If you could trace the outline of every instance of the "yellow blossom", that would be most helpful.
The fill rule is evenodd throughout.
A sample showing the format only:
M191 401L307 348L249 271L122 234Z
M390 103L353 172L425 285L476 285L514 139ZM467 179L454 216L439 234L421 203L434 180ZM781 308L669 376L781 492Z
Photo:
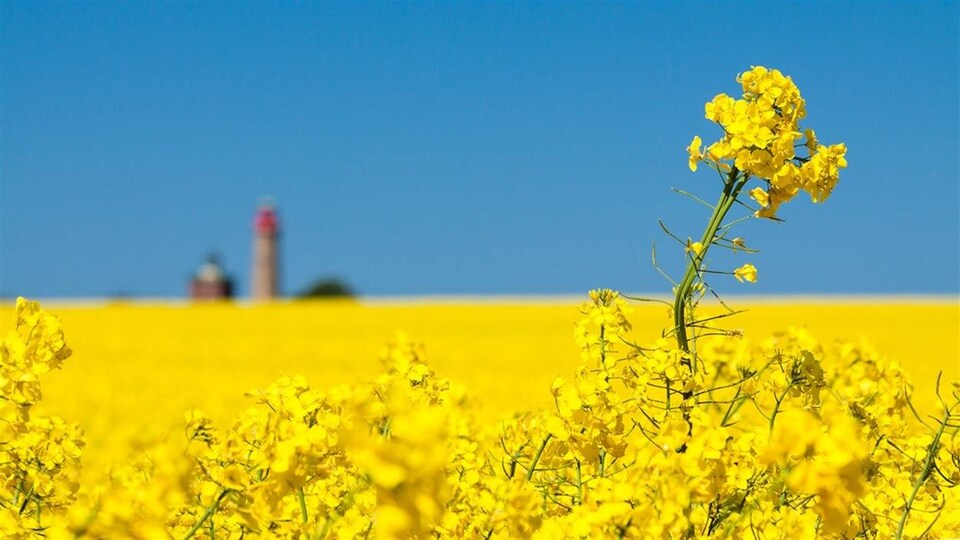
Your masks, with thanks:
M700 242L692 242L688 239L686 248L685 249L688 253L692 253L694 257L695 256L699 256L703 250L703 244Z
M767 207L770 203L770 198L768 193L764 189L757 187L749 192L750 197L755 201L762 207Z
M699 136L695 136L687 149L689 154L689 167L691 171L696 171L698 162L702 159L702 152L701 148L702 144L702 140Z
M745 282L756 283L757 279L757 270L754 265L747 263L734 270L734 275L737 280L741 282Z

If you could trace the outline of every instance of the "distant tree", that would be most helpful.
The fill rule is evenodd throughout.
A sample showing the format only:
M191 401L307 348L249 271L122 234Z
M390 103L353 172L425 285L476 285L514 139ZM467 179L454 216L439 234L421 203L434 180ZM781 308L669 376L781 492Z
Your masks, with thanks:
M346 298L353 298L355 294L351 287L345 282L338 278L321 278L313 283L298 295L299 298L335 297Z

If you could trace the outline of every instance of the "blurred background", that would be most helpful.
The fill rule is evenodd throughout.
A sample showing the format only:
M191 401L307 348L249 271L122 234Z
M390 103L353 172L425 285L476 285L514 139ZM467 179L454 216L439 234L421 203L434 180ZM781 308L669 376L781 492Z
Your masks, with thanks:
M720 269L752 261L760 271L756 285L716 284L738 294L958 294L960 287L960 3L827 4L747 3L525 4L3 3L0 16L0 295L53 298L184 297L218 276L238 298L255 294L257 264L275 263L274 292L281 297L329 290L366 295L575 295L596 287L666 293L670 287L651 266L651 245L656 240L663 269L679 275L683 251L658 230L660 217L681 237L701 235L706 209L670 191L673 186L714 200L719 184L709 171L689 172L685 148L695 134L715 141L721 130L703 118L703 105L719 92L737 95L736 75L755 65L774 67L793 77L807 101L807 120L824 144L847 143L849 165L830 201L816 206L803 195L779 212L785 223L751 220L738 233L763 254L715 261ZM262 229L264 212L272 212L275 229ZM275 242L257 247L258 230Z

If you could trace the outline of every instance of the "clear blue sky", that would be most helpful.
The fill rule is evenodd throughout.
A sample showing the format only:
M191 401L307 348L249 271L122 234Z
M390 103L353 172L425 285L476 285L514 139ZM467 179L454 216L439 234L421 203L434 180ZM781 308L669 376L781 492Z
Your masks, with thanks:
M957 2L764 4L694 3L577 4L73 3L2 3L0 137L0 294L45 297L94 297L122 293L146 296L183 296L188 278L210 250L217 250L245 295L249 283L251 217L261 195L273 194L283 217L283 284L292 293L318 276L341 275L366 295L576 293L600 286L650 293L670 290L650 265L650 244L657 239L665 269L678 274L682 254L657 229L661 216L681 236L698 236L707 217L703 209L670 191L675 186L714 200L718 184L710 172L690 173L684 149L695 133L712 141L720 129L703 118L703 104L719 92L737 93L734 76L755 64L777 67L794 78L808 102L808 125L827 143L846 142L850 165L828 203L814 206L805 195L780 211L787 223L749 222L740 232L762 254L715 261L718 268L754 262L761 281L752 287L717 277L714 284L724 293L957 293L960 288L960 6Z

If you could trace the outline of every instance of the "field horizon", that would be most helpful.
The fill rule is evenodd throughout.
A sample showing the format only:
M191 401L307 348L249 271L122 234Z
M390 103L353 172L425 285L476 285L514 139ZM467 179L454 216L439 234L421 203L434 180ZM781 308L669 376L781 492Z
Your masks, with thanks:
M108 296L86 297L40 297L24 296L40 303L47 308L62 308L101 307L110 305L155 306L178 307L194 305L219 304L232 304L240 306L321 302L348 302L366 306L412 306L474 304L487 305L553 305L578 304L586 298L588 289L581 294L568 293L558 294L434 294L412 295L357 295L353 297L317 297L313 298L281 297L266 302L253 300L245 296L221 300L195 300L184 297L148 296L112 297ZM960 310L960 293L777 293L773 294L737 294L723 295L722 300L728 304L734 303L768 305L773 304L852 304L930 305L953 304ZM662 293L621 292L626 298L655 300L672 302L673 298ZM11 308L15 303L17 296L0 297L0 306ZM716 298L708 297L701 300L703 305L718 305Z

